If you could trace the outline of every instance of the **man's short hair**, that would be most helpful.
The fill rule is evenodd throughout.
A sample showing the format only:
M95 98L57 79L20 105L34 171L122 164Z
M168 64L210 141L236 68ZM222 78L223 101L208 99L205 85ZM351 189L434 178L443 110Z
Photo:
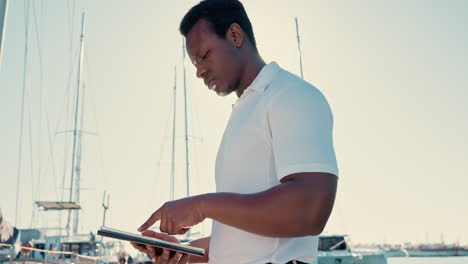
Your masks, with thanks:
M227 31L233 23L238 23L252 44L254 49L257 50L256 43L251 23L241 2L237 0L203 0L189 10L181 21L179 29L181 34L186 37L189 32L200 19L204 19L209 22L213 30L219 37L224 38Z

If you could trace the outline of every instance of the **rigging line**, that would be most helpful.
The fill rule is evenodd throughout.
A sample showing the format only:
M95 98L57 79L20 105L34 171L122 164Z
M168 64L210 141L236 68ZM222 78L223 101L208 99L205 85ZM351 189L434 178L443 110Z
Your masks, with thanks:
M201 182L200 175L200 167L198 166L200 163L198 157L198 147L195 141L192 143L193 149L193 156L195 160L194 163L193 167L195 167L195 175L199 180L194 182L198 183L198 189L199 193L201 191L201 187L200 182ZM203 135L201 131L199 116L193 114L192 108L190 108L191 111L190 116L195 117L195 122L192 121L193 127L195 127L195 123L196 121L198 125L200 141L202 144L203 140ZM192 99L192 104L196 104L193 102L196 100ZM192 127L192 131L195 131L195 128L193 128ZM193 98L193 94L192 92L192 97L190 98ZM197 113L199 112L198 110Z
M198 134L201 140L202 143L203 141L203 133L201 124L200 120L199 115L194 115L192 112L190 113L192 117L195 117L195 121L193 125L192 129L195 130L198 128ZM195 110L192 109L192 105L191 107L191 111L195 111L193 112L197 113L201 112L199 110L198 104L199 105L197 100L192 99L192 103L196 106L194 106ZM195 98L195 96L192 96L192 98Z
M71 175L70 186L70 190L69 201L72 202L73 200L73 192L74 188L73 188L75 177L75 166L76 158L77 140L77 136L81 136L77 132L78 120L78 116L81 82L80 84L82 73L83 47L84 47L84 21L85 15L83 11L82 16L81 33L80 35L79 62L77 74L76 99L75 97L74 122L73 137L72 154ZM70 218L71 210L68 210L67 225L67 235L69 234ZM79 186L76 186L76 190L75 202L78 195L79 190ZM75 220L74 224L73 233L76 233L76 225L77 221ZM77 178L79 177L79 173L77 173Z
M75 7L76 1L74 0L72 0L72 6L71 21L70 38L70 50L69 48L70 54L72 54L73 44L75 43L74 39L75 35L75 21L76 5ZM72 57L69 58L72 59ZM70 62L71 64L71 61Z
M91 104L94 109L94 115L93 115L96 126L96 130L98 146L100 170L100 175L103 180L103 185L106 186L106 177L104 164L102 142L100 134L100 131L98 123L97 113L96 109L97 109L96 105L92 98L91 99Z
M56 174L55 163L54 164L55 158L53 144L52 133L50 124L49 115L47 107L45 107L46 124L47 130L47 134L49 145L49 153L50 155L47 162L46 161L46 165L42 170L43 172L39 174L37 185L40 186L41 175L45 174L47 171L47 165L50 161L51 162L52 170L52 176L54 180L55 192L55 196L58 201L58 192L59 186L57 186ZM39 194L39 190L36 196L38 200L40 198ZM47 101L45 101L45 105L48 106ZM44 99L47 100L47 97Z
M187 122L188 118L187 113L187 97L186 80L185 59L185 40L186 39L182 38L182 46L183 60L182 62L183 72L184 102L185 122L185 139L186 145L185 143L186 149L186 196L188 197L190 196L189 175L189 161L188 156L189 158L188 139L188 129Z
M98 170L99 175L100 175L104 182L104 187L106 182L105 176L106 177L104 173L102 145L99 129L97 114L97 109L96 104L93 97L88 95L88 99L91 106L94 119L94 122L96 127L97 143L98 141L99 162L100 170ZM82 78L88 82L89 84L89 80L92 80L92 76L90 68L89 58L87 50L83 50L84 56L85 69L86 73L86 78ZM87 86L89 85L85 84L83 84Z
M195 178L199 177L198 157L197 153L198 153L196 138L195 134L193 134L193 138L192 143L193 151L192 156L195 159L193 163L193 166L195 170L195 174L193 178ZM195 119L195 121L194 122L190 122L191 131L195 131L196 124L198 123L198 125L200 124L198 115L194 115L194 111L193 108L196 108L195 100L195 96L193 96L192 97L191 104L189 104L189 109L190 115L192 118L191 120ZM199 192L200 190L200 181L191 181L197 183ZM199 134L202 141L203 139L201 133L201 129L199 129ZM193 91L192 94L193 95Z
M66 121L65 125L65 129L68 130L68 116L69 118L71 112L70 105L70 94L71 88L72 90L71 83L72 75L75 69L75 66L73 62L79 55L79 50L78 48L76 52L74 57L73 54L72 50L73 36L73 31L70 30L70 42L71 40L70 46L70 50L69 55L70 53L70 59L69 63L70 67L68 74L67 87L67 91L66 96L68 100L67 108L65 112ZM73 14L74 12L74 7L73 9ZM74 26L74 24L71 25Z
M72 110L71 105L71 95L70 97L72 87L71 86L72 73L74 70L74 66L72 63L71 65L68 78L68 82L65 96L68 100L64 100L64 104L63 108L66 110L60 113L64 113L65 119L64 130L67 131L69 130L69 118L72 112L70 111ZM64 152L63 159L64 157L63 163L64 161L62 176L62 187L61 200L62 202L64 198L65 186L65 181L67 169L67 160L68 162L67 156L70 140L69 142L68 137L64 137ZM61 119L59 118L57 121L57 123L56 127L59 128ZM78 55L77 51L75 59Z
M99 157L100 169L100 174L102 177L104 186L106 186L106 177L104 164L102 143L100 133L99 125L97 115L97 109L96 104L94 101L93 97L90 97L91 105L93 107L93 111L92 111L96 127L96 131L98 146ZM84 50L85 61L86 67L86 72L87 76L86 80L92 80L91 70L90 69L89 58L87 50Z
M39 118L38 139L39 137L38 150L39 155L38 162L39 162L38 167L37 177L40 178L41 174L40 175L41 167L41 156L42 158L41 152L42 148L41 145L42 139L41 141L42 135L42 119L43 97L43 70L42 55L42 51L40 43L40 39L37 20L36 7L35 2L34 0L32 4L33 12L33 19L35 27L36 39L37 47L38 51L39 67ZM40 180L37 181L40 182Z
M162 143L165 143L165 140L168 136L169 124L171 119L169 118L171 117L173 113L172 110L173 106L173 102L171 101L169 104L169 108L170 108L168 112L167 118L165 124L166 122L165 130L164 128L164 133ZM161 163L162 157L164 150L164 145L166 144L161 144L160 152L159 157L159 163Z
M192 97L191 104L189 104L189 110L190 116L193 118L189 120L196 119L192 122L190 122L190 125L191 131L196 131L198 126L198 135L200 135L200 139L202 143L203 139L203 134L201 129L200 120L198 115L194 114L194 108L198 109L198 105L196 101L196 96L193 96L193 91L192 93ZM195 159L193 164L194 170L195 168L195 173L194 177L200 177L199 168L198 166L199 162L197 154L198 152L197 145L195 141L197 139L193 140L191 145L193 148L193 153L191 156ZM199 183L202 181L191 181L197 183L199 192L201 188ZM184 58L185 56L185 48L183 52L184 52ZM185 64L185 58L183 63ZM184 69L185 71L185 66ZM195 138L197 137L192 137Z
M174 76L173 97L173 119L172 140L172 145L171 166L171 171L170 178L171 176L170 185L170 201L174 200L175 196L175 156L176 150L175 148L176 144L175 140L176 128L176 105L177 97L176 99L177 91L177 68L178 67L174 66Z
M69 38L70 42L69 47L69 55L70 53L69 61L69 65L71 65L68 77L68 88L66 98L67 96L67 107L65 113L66 113L65 118L65 130L68 130L69 121L69 117L72 110L70 107L70 100L71 82L72 74L74 69L74 65L73 63L74 59L72 49L73 51L74 35L74 23L75 5L75 1L73 0L72 11L70 16L70 1L67 1L68 17L67 21L68 23L68 30L70 35ZM61 201L63 201L65 189L65 183L67 163L67 154L69 146L69 142L68 137L64 137L64 160L62 180L62 186ZM71 195L72 189L70 188L69 192Z
M192 105L193 101L192 97L192 93L189 92L191 91L187 91L186 98L187 98L188 112L191 115L187 116L187 117L187 121L189 119L188 117L190 117L190 121L191 120L193 119L193 109ZM195 134L192 134L191 136L192 140L190 141L189 139L188 143L191 144L190 147L197 145L195 143L196 138ZM190 126L190 131L195 131L194 128L194 122L188 122L190 123L186 123ZM194 166L196 170L196 160L195 162L191 162L190 165L194 164L195 165L191 166L193 168ZM196 149L193 149L193 153L190 154L193 154L189 157L191 157L196 155L195 150ZM193 177L197 174L193 175L191 176Z
M75 182L76 187L75 196L75 202L79 204L80 202L80 195L82 187L81 186L81 182L83 182L82 173L82 167L87 168L87 163L86 165L87 160L82 160L83 146L83 129L85 108L85 97L86 99L85 92L87 87L85 82L83 81L81 90L81 106L78 137L77 147L76 154L76 166L78 171L78 168L80 172L76 171ZM78 223L79 215L80 211L75 209L74 214L74 230L78 230Z
M65 91L65 96L68 100L64 100L63 103L62 107L59 109L64 109L64 111L60 111L60 114L62 114L65 116L65 125L64 123L65 128L63 129L67 130L68 129L67 124L68 126L68 119L67 119L71 111L70 112L69 102L69 96L71 88L71 82L72 74L74 70L74 66L72 63L70 69L69 67L67 83ZM60 115L59 114L59 118L57 119L55 127L58 129L61 125L62 119L61 120L62 115ZM75 59L78 55L78 51L75 55Z
M25 42L23 67L23 75L22 96L22 100L21 113L20 124L19 153L17 173L17 184L16 193L15 216L15 226L18 226L18 214L19 202L18 204L19 196L19 191L21 171L22 146L24 115L24 103L25 99L26 81L27 66L28 48L29 23L29 0L25 0L25 38Z
M52 169L52 176L54 179L55 192L55 196L57 200L59 199L58 190L61 187L57 186L56 175L55 170L56 172L54 160L55 162L55 157L53 147L53 140L51 136L52 134L50 123L48 115L48 111L45 107L46 115L47 133L49 144L49 154L48 159L46 163L46 166L43 167L41 172L40 175L46 174L48 170L47 164L51 163ZM37 189L36 194L37 199L40 200L39 191L39 189ZM38 177L37 187L38 186L40 186L41 181L41 177ZM47 101L46 104L47 106Z
M74 64L70 63L70 69L68 77L68 86L66 91L66 95L67 100L64 101L65 115L65 131L69 131L69 118L72 113L71 102L72 100L70 95L72 89L71 85L72 73L75 69L74 68ZM70 141L65 135L64 140L63 170L62 173L62 188L61 197L60 201L64 201L65 189L65 181L67 173L67 163L68 159L67 159L69 148ZM59 223L62 227L62 220L63 214L59 214ZM77 58L79 54L78 50L74 57ZM56 127L59 127L59 121L58 119ZM60 236L62 233L62 229L60 229ZM69 190L70 194L72 191L70 188Z
M165 124L166 124L165 127L164 131L160 148L159 155L158 167L159 169L162 162L164 150L164 148L166 141L165 139L168 137L169 126L171 119L172 114L173 116L173 110L174 102L173 100L169 100L169 109Z
M31 106L28 107L29 129L29 137L30 157L30 164L31 184L31 192L32 204L34 204L34 174L33 151L33 147L32 140L33 142L32 132L33 128L32 127L32 123ZM33 209L33 217L31 217L30 229L31 227L32 229L32 221L34 217L34 206ZM32 98L32 96L33 95L29 94L29 98Z
M68 26L67 28L68 30L70 42L69 45L69 55L70 53L69 62L71 65L73 57L72 48L73 39L72 28L71 16L70 13L71 13L70 6L70 1L68 0L66 1L67 5L67 18L66 18Z
M67 19L68 25L68 27L70 36L69 37L70 41L69 50L71 56L72 53L74 40L74 35L75 9L75 2L76 1L72 0L72 9L70 13L70 6L69 2L71 1L67 1L68 21ZM70 56L70 63L72 63L73 58Z
M201 124L199 116L193 113L200 113L198 105L199 100L197 100L199 96L195 96L195 92L192 91L191 104L189 104L190 114L191 117L195 119L194 122L190 122L190 127L192 130L193 131L197 130L197 132L195 132L191 135L194 135L192 136L199 135L200 140L203 141L203 135L200 123Z

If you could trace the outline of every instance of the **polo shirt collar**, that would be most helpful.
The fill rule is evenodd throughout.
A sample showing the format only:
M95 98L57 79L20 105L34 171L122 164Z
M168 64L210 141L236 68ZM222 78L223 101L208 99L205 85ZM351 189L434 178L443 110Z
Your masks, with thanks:
M262 69L251 84L250 84L246 90L252 90L260 92L263 92L265 89L272 81L276 75L281 69L277 63L273 61L264 66Z

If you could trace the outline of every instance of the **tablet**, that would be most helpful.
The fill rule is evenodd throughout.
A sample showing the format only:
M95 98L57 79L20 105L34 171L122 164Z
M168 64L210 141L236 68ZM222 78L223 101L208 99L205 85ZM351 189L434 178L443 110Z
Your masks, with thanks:
M150 245L156 247L163 248L184 253L190 254L198 256L205 256L205 251L204 249L171 242L166 241L159 239L141 235L123 231L103 226L99 229L97 233L98 235L112 238L122 240L124 240L140 244Z

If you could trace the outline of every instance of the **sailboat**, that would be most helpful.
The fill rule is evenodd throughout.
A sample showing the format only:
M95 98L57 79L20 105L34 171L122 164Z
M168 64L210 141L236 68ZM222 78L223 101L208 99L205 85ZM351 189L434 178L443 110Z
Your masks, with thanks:
M81 18L81 28L79 54L77 75L76 90L74 101L73 138L72 156L71 161L70 192L68 200L54 201L36 201L36 206L41 209L46 213L52 211L59 211L64 212L68 215L65 228L67 234L62 236L62 231L63 227L59 227L61 233L50 236L35 229L28 229L20 231L22 237L28 237L28 243L17 248L19 252L10 252L5 261L12 263L40 262L45 263L84 263L89 264L98 263L116 263L117 259L112 253L114 247L114 243L103 243L102 239L91 233L79 234L78 229L79 224L80 196L81 150L81 142L83 131L83 86L81 82L84 49L85 25L85 13L83 12ZM108 201L106 205L103 201L104 215L108 207ZM0 12L1 17L6 17L5 13ZM7 2L4 0L0 0L1 5ZM6 10L6 4L0 6ZM1 24L3 28L4 23Z

